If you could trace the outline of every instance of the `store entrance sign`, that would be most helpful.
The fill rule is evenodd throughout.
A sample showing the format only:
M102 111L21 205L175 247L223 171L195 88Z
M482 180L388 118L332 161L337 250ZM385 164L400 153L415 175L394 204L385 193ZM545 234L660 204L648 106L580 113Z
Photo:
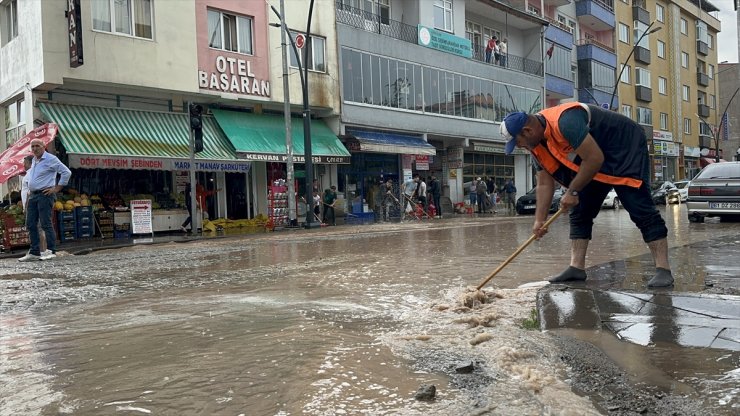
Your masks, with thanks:
M131 216L131 220L132 234L153 234L152 219L152 200L130 200Z

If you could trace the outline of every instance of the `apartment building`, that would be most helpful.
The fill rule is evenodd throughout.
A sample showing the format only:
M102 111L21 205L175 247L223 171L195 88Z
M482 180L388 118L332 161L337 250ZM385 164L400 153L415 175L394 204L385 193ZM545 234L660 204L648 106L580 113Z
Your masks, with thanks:
M654 181L692 178L705 164L713 162L717 150L712 138L717 119L718 103L716 79L717 63L717 34L722 28L716 16L717 9L711 2L702 0L675 1L655 0L619 0L614 2L617 21L617 48L620 65L624 65L618 88L619 110L644 126L648 134Z
M521 193L532 187L532 171L526 153L521 150L510 156L505 155L499 132L500 122L507 113L515 110L535 112L544 106L543 41L547 22L539 14L528 11L526 3L520 1L466 0L340 0L335 3L341 100L340 133L343 141L352 154L352 164L340 167L340 184L359 196L380 179L401 182L415 173L425 176L436 175L442 182L445 194L453 203L462 201L468 191L465 185L477 177L492 177L501 185L507 179L513 178ZM494 37L507 43L506 54L498 57L486 50L488 41Z
M175 208L189 179L189 102L201 104L205 110L203 121L204 151L195 156L197 181L216 192L205 208L211 217L244 218L267 212L269 187L275 180L284 179L286 155L282 73L281 29L269 25L279 21L270 6L279 7L279 1L199 0L168 1L160 0L88 1L72 0L1 0L0 5L0 104L6 117L0 143L2 150L41 124L58 123L60 133L51 147L73 170L71 186L84 193L104 195L148 194L160 205ZM310 52L306 60L314 159L326 187L336 182L337 165L349 162L349 153L336 138L339 110L334 8L331 0L316 0L309 39L304 46ZM294 145L297 177L302 172L303 132L301 117L302 91L297 65L304 58L291 53L289 83ZM308 1L304 7L289 7L285 20L293 38L307 29ZM155 230L179 229L179 221L187 215L182 209L156 225ZM0 188L3 197L20 186L16 179Z

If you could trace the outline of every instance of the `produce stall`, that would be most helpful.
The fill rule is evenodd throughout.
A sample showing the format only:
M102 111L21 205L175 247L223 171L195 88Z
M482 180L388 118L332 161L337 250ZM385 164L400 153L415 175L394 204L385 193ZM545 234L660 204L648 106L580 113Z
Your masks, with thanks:
M11 251L17 248L26 247L30 246L30 239L25 224L25 215L21 206L13 204L0 212L0 248L4 251Z

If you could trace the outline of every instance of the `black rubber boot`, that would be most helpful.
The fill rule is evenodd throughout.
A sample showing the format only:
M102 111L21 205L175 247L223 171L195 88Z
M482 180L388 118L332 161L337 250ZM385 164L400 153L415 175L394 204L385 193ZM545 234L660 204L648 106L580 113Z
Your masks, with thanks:
M565 270L565 271L549 280L550 283L557 283L571 281L585 281L587 277L585 270L580 269L570 266Z
M669 287L673 285L674 279L670 270L662 268L656 268L656 273L654 277L649 281L647 286L651 288L656 287Z

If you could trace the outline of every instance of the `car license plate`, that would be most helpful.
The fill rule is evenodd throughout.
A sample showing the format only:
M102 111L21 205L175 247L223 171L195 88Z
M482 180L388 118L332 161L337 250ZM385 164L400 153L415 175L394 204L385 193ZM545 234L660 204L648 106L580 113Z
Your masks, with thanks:
M524 209L535 209L536 207L536 205L526 205L525 204Z
M736 202L710 202L709 204L709 208L718 209L740 209L740 202L734 203Z

